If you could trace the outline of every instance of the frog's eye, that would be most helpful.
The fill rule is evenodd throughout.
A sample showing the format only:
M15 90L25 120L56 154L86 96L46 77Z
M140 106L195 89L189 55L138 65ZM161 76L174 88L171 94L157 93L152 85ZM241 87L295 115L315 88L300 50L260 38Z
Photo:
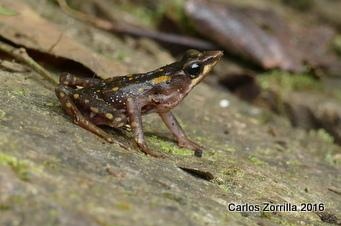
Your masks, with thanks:
M202 72L202 65L199 63L194 63L190 64L184 68L184 72L192 78L195 78L199 76Z

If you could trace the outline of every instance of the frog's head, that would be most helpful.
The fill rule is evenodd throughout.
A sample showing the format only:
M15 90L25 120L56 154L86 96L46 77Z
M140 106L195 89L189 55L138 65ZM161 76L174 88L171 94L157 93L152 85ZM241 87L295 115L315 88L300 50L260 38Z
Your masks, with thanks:
M180 94L176 97L180 99L184 98L193 88L195 86L210 72L220 59L224 53L221 51L206 51L188 50L180 60L171 64L165 66L154 71L156 72L150 74L152 83L154 86L154 91L156 87L159 93L161 93L166 96L176 94Z
M171 64L165 66L156 70L151 73L147 73L150 77L148 78L152 84L150 93L154 95L154 99L157 99L158 106L158 110L163 109L168 110L176 106L193 88L195 86L210 72L223 55L223 51L206 51L200 52L196 50L188 50L180 60Z
M222 51L205 51L201 52L196 50L188 50L183 57L180 62L181 62L182 68L183 73L191 79L190 89L191 88L192 88L200 82L213 68L220 59L222 57L223 53Z

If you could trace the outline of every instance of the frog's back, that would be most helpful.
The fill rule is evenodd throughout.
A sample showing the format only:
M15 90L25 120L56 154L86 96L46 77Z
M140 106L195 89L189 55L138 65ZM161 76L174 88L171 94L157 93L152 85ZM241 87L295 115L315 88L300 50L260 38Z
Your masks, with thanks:
M160 80L166 76L170 76L171 72L169 70L165 70L164 67L159 69L145 73L131 74L123 76L111 78L104 80L105 85L101 87L100 88L105 92L116 92L120 90L128 90L136 88L143 88L143 87L147 88L151 86L151 85L155 85L155 81Z

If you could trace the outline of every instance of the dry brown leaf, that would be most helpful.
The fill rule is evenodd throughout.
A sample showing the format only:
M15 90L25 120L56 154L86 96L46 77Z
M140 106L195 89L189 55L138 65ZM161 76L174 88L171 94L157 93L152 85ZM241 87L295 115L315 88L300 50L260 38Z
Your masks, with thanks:
M17 12L17 15L8 16L0 15L0 36L18 45L31 49L72 60L79 63L88 68L102 78L114 77L115 76L128 73L126 67L112 59L108 59L90 50L67 35L54 24L42 18L28 6L20 0L1 0L0 2L1 6L8 8Z

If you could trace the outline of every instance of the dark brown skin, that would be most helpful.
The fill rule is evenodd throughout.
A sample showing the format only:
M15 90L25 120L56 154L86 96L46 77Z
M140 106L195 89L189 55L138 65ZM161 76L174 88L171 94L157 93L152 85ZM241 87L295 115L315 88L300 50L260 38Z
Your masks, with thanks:
M219 60L223 54L221 51L211 51L201 52L194 50L188 50L181 60L147 73L135 74L107 79L81 78L66 73L60 76L60 83L56 89L56 94L59 99L64 110L74 119L74 123L94 133L110 142L114 142L113 137L97 126L99 125L106 125L115 128L120 128L129 124L134 134L134 138L141 151L152 156L160 156L149 149L145 141L142 125L142 115L154 112L158 113L163 121L176 138L179 146L193 150L198 157L202 157L202 148L198 145L187 138L184 132L171 111L192 89L196 85L202 80Z

